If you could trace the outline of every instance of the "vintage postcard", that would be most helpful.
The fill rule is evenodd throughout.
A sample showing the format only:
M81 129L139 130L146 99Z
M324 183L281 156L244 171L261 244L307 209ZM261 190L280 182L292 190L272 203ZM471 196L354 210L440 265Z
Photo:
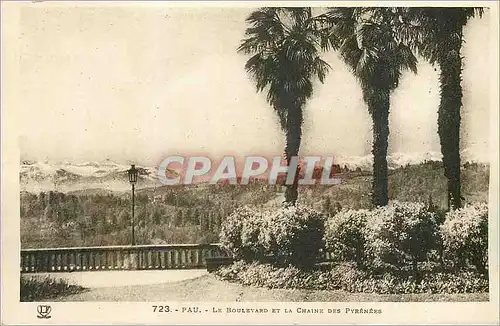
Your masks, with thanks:
M414 324L499 324L498 270L499 21L497 1L395 2L260 2L4 1L2 7L1 244L2 324Z

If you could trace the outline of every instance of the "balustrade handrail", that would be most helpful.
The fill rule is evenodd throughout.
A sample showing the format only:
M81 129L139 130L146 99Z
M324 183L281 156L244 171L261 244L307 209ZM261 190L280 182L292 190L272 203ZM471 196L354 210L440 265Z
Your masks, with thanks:
M221 256L231 256L217 243L210 244L172 244L150 245L99 246L81 247L21 249L21 272L82 271L115 270L158 269L175 269L204 268L206 264L206 259Z
M27 248L21 249L21 252L33 252L56 251L77 251L100 250L98 251L107 250L118 250L123 249L123 250L146 249L154 249L156 248L161 249L165 248L166 249L170 248L172 249L181 248L185 249L190 248L212 248L214 247L221 248L220 243L211 243L207 244L170 244L148 245L124 245L102 246L96 246L74 247L65 247L43 248Z

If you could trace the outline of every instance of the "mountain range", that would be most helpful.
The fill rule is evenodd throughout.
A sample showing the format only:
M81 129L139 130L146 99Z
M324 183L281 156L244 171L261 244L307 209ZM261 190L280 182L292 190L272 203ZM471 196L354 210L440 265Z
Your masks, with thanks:
M111 191L130 191L127 171L131 166L108 160L100 162L85 162L81 163L65 162L32 161L26 160L22 161L20 167L20 185L21 191L35 192L55 190L63 192L68 192L89 189L99 189ZM390 169L395 169L402 166L421 163L427 161L441 161L441 154L436 152L428 152L424 153L394 153L388 156L388 164ZM334 157L334 163L352 170L359 168L363 171L370 171L373 159L371 154L363 156ZM157 167L138 166L138 181L136 185L137 189L164 186L158 179ZM166 171L169 177L179 176L180 172L170 168ZM466 149L463 153L463 161L477 161L467 157Z

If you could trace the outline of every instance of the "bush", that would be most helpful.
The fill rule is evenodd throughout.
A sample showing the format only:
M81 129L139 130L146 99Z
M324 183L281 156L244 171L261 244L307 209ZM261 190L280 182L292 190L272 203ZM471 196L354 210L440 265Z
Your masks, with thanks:
M76 294L85 290L83 287L76 285L72 285L63 280L57 280L47 277L43 278L37 277L25 277L21 276L20 281L20 302L27 302L38 301L45 299L55 298L64 295Z
M359 267L364 265L365 259L366 241L365 232L369 211L365 210L343 210L327 220L325 227L325 235L324 237L326 248L329 252L333 254L334 260L339 261L355 261Z
M450 260L458 267L464 267L467 261L471 264L475 266L478 271L482 273L486 272L488 257L488 206L484 203L479 203L472 205L468 205L461 209L451 211L446 214L444 222L440 229L440 233L442 238L445 257Z
M222 226L220 234L220 240L221 246L230 252L235 258L249 260L253 257L249 257L248 249L246 251L242 244L242 234L245 221L251 220L257 213L257 212L245 206L237 209L231 214L227 217L225 222Z
M252 217L247 216L242 222L241 241L241 248L243 255L247 261L252 260L260 260L262 261L265 257L265 249L261 237L261 230L265 227L265 223L262 214L256 211Z
M389 270L392 268L401 269L410 263L415 273L417 270L417 262L426 260L428 252L436 246L437 232L437 224L435 214L428 211L423 204L417 203L407 203L394 201L387 206L378 208L373 210L370 215L366 236L369 255L373 257L374 267L381 267Z
M318 212L307 206L296 204L295 206L291 205L287 205L274 212L264 214L263 228L261 230L260 240L262 243L267 255L271 255L280 264L291 264L303 268L308 268L312 266L316 263L321 249L324 248L323 236L324 232L324 217Z
M215 272L216 276L223 280L234 282L249 286L255 286L268 288L322 290L341 290L354 293L402 294L433 293L475 293L489 292L488 277L473 272L443 273L430 272L425 274L418 280L412 276L387 273L375 275L357 269L355 265L347 263L337 265L330 269L325 270L315 269L306 271L293 266L281 267L256 262L250 263L239 261L230 266L222 267Z

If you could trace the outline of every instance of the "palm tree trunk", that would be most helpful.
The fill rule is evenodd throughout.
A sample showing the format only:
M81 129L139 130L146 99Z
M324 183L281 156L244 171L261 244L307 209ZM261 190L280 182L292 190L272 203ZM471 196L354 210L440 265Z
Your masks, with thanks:
M462 60L460 55L460 51L462 43L462 27L457 23L453 30L458 34L451 32L449 33L460 36L452 36L446 44L448 48L438 62L441 69L440 76L441 99L438 111L438 130L443 158L444 173L448 181L447 187L448 209L456 209L461 207L460 161L460 111L462 103L461 73L462 67Z
M370 91L371 95L365 96L371 114L373 126L373 142L372 146L373 162L372 196L372 204L375 206L384 206L388 204L388 176L387 155L388 147L389 125L388 114L389 116L389 90L381 90Z
M302 113L300 108L296 107L296 108L289 110L288 112L286 124L286 135L285 158L287 162L287 166L290 166L291 158L298 155L301 141L301 136L302 132L301 128L302 122ZM298 184L299 174L296 170L294 181L291 185L286 185L285 198L285 202L290 204L295 205L298 197Z

